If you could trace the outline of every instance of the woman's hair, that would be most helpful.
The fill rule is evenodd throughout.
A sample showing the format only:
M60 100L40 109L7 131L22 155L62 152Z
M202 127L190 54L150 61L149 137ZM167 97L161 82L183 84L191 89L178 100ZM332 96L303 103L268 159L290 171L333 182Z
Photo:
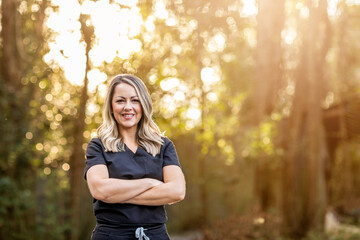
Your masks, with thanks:
M119 74L113 78L109 86L106 97L103 112L103 123L97 130L97 134L105 147L105 151L116 152L125 151L124 143L119 131L117 123L113 115L112 102L115 88L118 84L125 83L130 85L135 88L137 94L140 100L142 111L142 116L138 124L136 135L137 143L149 153L154 156L160 152L160 148L163 143L162 135L159 128L152 119L152 106L151 99L146 87L142 81L142 80L135 76L128 74Z

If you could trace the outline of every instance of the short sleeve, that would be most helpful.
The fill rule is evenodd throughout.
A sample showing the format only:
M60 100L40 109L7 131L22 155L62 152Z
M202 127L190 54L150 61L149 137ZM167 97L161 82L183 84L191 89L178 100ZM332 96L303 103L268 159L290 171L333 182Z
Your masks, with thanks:
M174 145L171 140L167 139L169 138L164 138L164 142L163 157L163 167L170 165L176 165L180 167L181 167L179 162L176 150Z
M86 165L84 171L84 177L86 181L86 174L89 168L95 165L101 164L106 165L106 164L103 153L104 151L104 149L100 140L101 139L95 138L89 142L86 152L85 158L86 156Z

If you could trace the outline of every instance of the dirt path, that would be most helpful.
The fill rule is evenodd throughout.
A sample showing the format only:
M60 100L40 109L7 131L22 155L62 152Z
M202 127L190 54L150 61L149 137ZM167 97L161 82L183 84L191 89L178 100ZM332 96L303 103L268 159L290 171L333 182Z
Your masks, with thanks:
M171 240L203 240L203 233L202 235L201 231L189 231L191 232L187 232L179 234L173 234L169 237L171 237Z

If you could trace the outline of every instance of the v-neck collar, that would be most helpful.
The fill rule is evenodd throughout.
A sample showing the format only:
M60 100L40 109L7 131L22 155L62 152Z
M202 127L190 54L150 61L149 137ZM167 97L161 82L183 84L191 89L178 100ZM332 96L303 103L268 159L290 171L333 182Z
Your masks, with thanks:
M139 145L134 153L124 142L125 150L131 154L133 156L134 154L135 156L138 151L140 146Z

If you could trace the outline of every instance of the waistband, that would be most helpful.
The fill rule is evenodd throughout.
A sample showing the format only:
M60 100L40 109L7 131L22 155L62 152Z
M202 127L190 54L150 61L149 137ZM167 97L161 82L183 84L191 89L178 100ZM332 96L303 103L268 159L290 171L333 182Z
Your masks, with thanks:
M165 227L165 225L164 223L156 224L137 224L125 225L127 224L111 225L97 222L96 227L94 228L98 229L107 230L114 232L119 231L123 232L124 231L135 231L137 228L142 227L145 229L154 230L164 227Z
M148 232L154 231L162 229L162 228L166 230L165 224L141 224L134 226L136 225L121 225L114 227L115 226L110 226L105 224L97 223L97 224L94 230L101 232L105 232L111 234L111 235L126 236L133 236L138 240L152 240L145 234Z

